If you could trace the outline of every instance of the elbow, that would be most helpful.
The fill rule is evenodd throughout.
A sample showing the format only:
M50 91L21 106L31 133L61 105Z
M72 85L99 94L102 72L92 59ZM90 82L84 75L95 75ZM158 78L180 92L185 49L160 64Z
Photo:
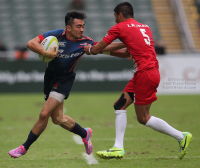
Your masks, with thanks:
M30 49L31 43L31 41L29 41L26 43L26 47Z

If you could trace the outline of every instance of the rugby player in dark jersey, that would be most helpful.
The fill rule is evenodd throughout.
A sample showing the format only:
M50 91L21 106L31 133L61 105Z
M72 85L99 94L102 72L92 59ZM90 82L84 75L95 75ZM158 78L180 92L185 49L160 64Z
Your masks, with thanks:
M38 121L35 124L30 132L26 141L21 145L17 148L8 152L11 157L17 158L25 154L33 142L35 142L47 126L49 117L51 117L53 123L59 125L63 128L81 136L85 146L87 154L91 154L93 146L91 142L92 128L83 128L71 118L64 114L63 110L64 106L64 100L68 98L71 89L76 75L74 71L75 66L79 59L84 53L84 47L88 44L92 45L96 44L92 39L83 35L85 25L84 20L86 17L84 13L76 12L70 12L66 14L65 19L66 29L60 29L46 32L46 33L39 35L27 43L27 47L34 52L42 55L49 58L54 58L47 65L44 78L44 92L46 101L40 113ZM48 51L46 51L41 47L40 43L48 36L53 36L57 37L59 45L59 51L54 52L55 47ZM124 47L123 43L115 43L115 44L108 46L107 50L111 50L119 49Z

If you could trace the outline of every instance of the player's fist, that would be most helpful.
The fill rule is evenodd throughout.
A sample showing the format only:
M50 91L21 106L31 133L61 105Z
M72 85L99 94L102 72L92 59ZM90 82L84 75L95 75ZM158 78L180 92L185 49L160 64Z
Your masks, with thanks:
M89 53L89 48L93 47L92 46L91 44L86 45L88 46L84 46L84 51L87 55L91 55L90 51Z

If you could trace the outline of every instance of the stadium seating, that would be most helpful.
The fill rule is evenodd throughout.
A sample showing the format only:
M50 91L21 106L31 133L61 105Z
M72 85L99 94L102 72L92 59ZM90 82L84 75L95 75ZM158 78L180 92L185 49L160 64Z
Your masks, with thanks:
M157 22L159 27L160 33L162 39L165 43L167 47L167 51L170 52L180 52L181 49L182 51L182 45L179 30L177 26L175 21L175 17L169 1L170 0L161 0L163 1L157 0L152 0L152 3L155 15L156 15Z
M57 1L51 0L0 0L0 37L10 50L12 50L17 46L25 46L26 42L39 34L46 32L46 31L61 28L65 28L64 18L66 13L70 11L69 4L72 0L55 0ZM121 2L120 0L85 0L85 9L83 10L87 15L88 17L86 21L85 34L91 37L96 41L99 41L107 32L107 30L115 24L114 20L113 9L117 4ZM150 0L128 0L134 7L135 15L135 19L150 26L152 30L154 37L156 40L160 39L159 33L152 9Z
M195 49L200 51L200 28L199 28L197 23L200 16L198 13L198 8L196 7L199 7L200 9L200 0L196 0L197 4L197 6L195 5L194 0L182 0L183 4L186 17L190 30L194 43L195 47Z
M184 38L181 31L179 22L180 18L177 17L175 13L176 13L177 9L175 8L173 9L172 1L170 0L151 0L152 2L153 7L157 22L160 32L161 39L166 43L168 53L182 52L182 50L190 51L194 52L195 51L200 51L200 39L197 21L198 18L197 9L195 5L195 1L196 1L197 7L199 3L200 6L200 0L184 0L179 1L181 4L181 1L182 1L183 7L184 12L186 17L185 18L186 23L184 24L188 24L189 31L187 33L191 32L191 38L194 43L194 47L189 48L188 50L188 44L185 44L185 41L182 39Z

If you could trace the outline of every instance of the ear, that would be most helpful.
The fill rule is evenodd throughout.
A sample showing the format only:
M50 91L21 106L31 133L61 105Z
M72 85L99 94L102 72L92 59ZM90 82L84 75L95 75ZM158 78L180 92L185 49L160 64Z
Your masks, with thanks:
M67 25L66 28L67 31L71 31L71 26Z
M119 13L119 15L120 19L124 19L123 15L121 14L123 13Z

